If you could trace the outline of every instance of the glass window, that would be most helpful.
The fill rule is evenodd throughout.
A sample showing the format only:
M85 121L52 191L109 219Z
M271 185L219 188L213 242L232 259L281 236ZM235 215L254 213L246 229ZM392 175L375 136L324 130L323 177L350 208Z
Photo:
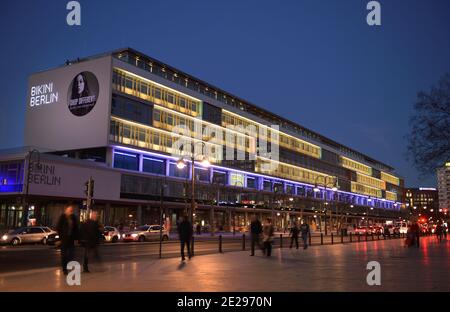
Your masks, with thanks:
M37 234L45 232L40 228L30 228L28 232L30 234Z
M226 185L226 172L216 171L214 171L213 174L213 183L221 184L222 185Z
M230 176L230 185L242 187L244 187L244 175L239 173L231 173Z
M180 97L179 98L179 103L180 107L185 108L186 106L186 100L184 98Z
M256 179L257 178L251 177L247 177L247 186L248 188L252 188L256 189L257 188Z
M114 155L114 167L117 168L125 169L130 170L138 170L138 159L137 155L133 154L129 154L120 152L115 152Z
M158 110L154 110L153 115L153 119L156 121L160 121L161 115L160 116L160 111Z
M165 173L165 161L157 159L148 158L144 157L143 160L143 171L146 172L157 174L161 174L161 175Z
M204 181L208 182L209 180L209 170L204 168L196 167L195 168L195 175L197 180Z
M174 177L185 178L187 179L189 176L189 165L186 165L183 169L179 169L176 165L175 163L170 163L169 168L169 175Z
M272 185L271 181L265 180L263 182L263 190L266 191L272 191Z

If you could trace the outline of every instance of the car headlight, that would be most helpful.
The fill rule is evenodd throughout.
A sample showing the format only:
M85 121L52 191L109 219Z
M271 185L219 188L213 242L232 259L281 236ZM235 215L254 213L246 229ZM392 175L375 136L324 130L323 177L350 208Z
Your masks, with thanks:
M119 233L118 235L118 239L121 239L121 235Z
M134 233L130 235L133 237L133 238L138 236L139 235Z
M2 238L2 240L7 240L8 236L7 235L3 235Z
M59 235L55 235L55 239L59 239Z

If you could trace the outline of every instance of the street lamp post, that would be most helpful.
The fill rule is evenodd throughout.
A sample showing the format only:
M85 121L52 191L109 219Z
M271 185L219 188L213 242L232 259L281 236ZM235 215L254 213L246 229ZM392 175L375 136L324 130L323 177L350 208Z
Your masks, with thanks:
M197 155L195 153L195 148L196 144L202 144L202 152L200 155L202 156L201 163L204 167L206 167L210 164L208 160L204 155L205 142L198 142L194 143L190 142L191 149L191 153L190 157L191 165L191 199L190 218L191 224L193 227L194 219L194 214L196 202L195 201L195 159ZM186 163L184 159L180 158L177 162L177 168L179 169L183 169L186 167Z
M234 186L237 186L237 184L240 184L242 189L241 190L241 191L238 198L239 198L240 201L242 201L242 195L244 187L244 185L242 181L235 181L234 184ZM235 214L236 207L233 212L234 212L233 215L233 237L235 234L235 220L236 212Z
M38 150L34 149L30 151L29 151L28 155L27 174L26 190L25 195L25 208L23 212L22 219L22 226L27 226L27 224L29 209L30 204L29 201L29 186L31 178L31 173L33 166L32 158L35 153L36 153L38 158L36 166L38 169L40 166L40 153Z
M337 181L327 182L329 178L333 178L327 176L317 175L315 179L315 183L314 192L317 193L321 191L318 187L317 179L321 177L324 181L324 183L319 185L324 186L325 192L324 202L326 206L327 204L326 198L327 194L327 187L331 185L331 190L333 191L333 195L332 202L334 201L334 194L338 189L338 185ZM331 233L333 231L332 216L332 207L330 207L330 229ZM325 211L325 235L327 235L327 226L326 213L326 209Z

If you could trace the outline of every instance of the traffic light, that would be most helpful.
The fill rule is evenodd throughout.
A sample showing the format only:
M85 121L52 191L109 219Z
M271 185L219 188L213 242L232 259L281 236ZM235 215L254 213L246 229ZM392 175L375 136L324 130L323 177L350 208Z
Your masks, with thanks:
M94 181L91 177L90 179L90 186L89 193L89 197L92 198L94 197Z
M94 181L91 176L87 182L85 182L85 189L84 194L85 192L86 197L91 198L93 198L94 194Z

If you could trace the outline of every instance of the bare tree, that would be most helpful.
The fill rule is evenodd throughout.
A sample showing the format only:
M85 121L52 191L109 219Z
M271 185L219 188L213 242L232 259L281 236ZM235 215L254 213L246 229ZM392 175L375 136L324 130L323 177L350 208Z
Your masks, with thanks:
M407 136L408 143L407 150L408 159L412 160L413 164L422 175L426 176L434 173L435 169L446 161L450 160L450 75L446 74L441 78L437 87L432 87L428 93L422 91L418 93L417 100L414 106L414 113L409 122L410 123L411 131Z

